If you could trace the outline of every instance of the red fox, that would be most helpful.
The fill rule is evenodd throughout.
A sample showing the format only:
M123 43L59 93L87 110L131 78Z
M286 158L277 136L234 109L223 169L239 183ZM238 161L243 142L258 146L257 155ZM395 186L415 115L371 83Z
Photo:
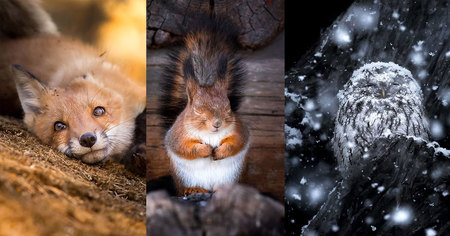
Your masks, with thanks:
M110 159L111 156L121 154L129 147L133 140L136 117L144 111L146 97L145 86L140 86L121 72L118 67L106 61L97 50L78 41L61 36L47 14L36 1L7 0L0 4L0 79L2 86L0 90L1 114L17 115L22 108L24 115L24 122L27 128L39 138L43 143L51 145L68 156L78 158L86 163L95 163Z
M241 97L243 71L240 58L237 54L238 29L225 18L213 16L198 17L201 24L186 35L183 47L170 55L171 63L166 68L163 89L165 94L161 99L160 113L168 126L177 115L175 121L165 136L165 145L172 165L174 178L180 195L186 195L191 193L215 191L219 185L238 181L245 163L245 157L250 144L250 137L249 130L236 113Z

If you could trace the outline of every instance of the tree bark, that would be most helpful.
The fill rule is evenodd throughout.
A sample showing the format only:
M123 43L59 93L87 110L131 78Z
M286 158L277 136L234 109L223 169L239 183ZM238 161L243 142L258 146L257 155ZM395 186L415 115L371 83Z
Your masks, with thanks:
M333 226L338 235L352 235L373 234L392 235L417 234L424 235L426 229L434 229L438 235L444 235L450 231L450 188L449 184L450 178L450 159L423 141L416 141L412 138L398 137L393 139L380 138L374 143L369 152L372 158L364 161L352 167L352 173L337 184L334 190L329 194L327 202L323 205L317 214L304 229L304 233L316 232L320 235L334 233ZM397 207L410 209L411 222L405 225L397 224L394 218Z
M230 1L220 0L210 1L190 0L174 1L150 0L147 4L147 10L148 14L147 21L147 45L150 47L161 47L175 42L180 40L185 32L189 32L189 25L185 23L197 15L203 13L208 13L212 12L217 15L226 16L240 28L240 42L243 47L255 49L268 44L284 28L284 0L278 1L252 0L234 0Z
M193 194L183 198L171 198L163 191L158 191L152 192L147 195L147 232L151 232L152 235L269 235L283 235L284 220L284 207L279 203L258 193L256 189L235 184L221 186L211 197L211 194Z

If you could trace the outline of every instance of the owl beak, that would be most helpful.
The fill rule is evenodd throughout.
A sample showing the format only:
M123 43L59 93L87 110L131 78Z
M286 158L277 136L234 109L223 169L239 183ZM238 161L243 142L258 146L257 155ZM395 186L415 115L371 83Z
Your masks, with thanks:
M382 96L384 99L385 95L385 91L386 90L382 89Z

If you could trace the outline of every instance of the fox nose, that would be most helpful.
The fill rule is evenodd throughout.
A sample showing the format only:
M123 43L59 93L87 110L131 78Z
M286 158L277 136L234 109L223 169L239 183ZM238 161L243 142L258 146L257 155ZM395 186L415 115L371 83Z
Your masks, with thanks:
M81 146L88 147L90 148L91 147L95 144L97 139L96 135L90 132L89 132L82 135L79 140Z

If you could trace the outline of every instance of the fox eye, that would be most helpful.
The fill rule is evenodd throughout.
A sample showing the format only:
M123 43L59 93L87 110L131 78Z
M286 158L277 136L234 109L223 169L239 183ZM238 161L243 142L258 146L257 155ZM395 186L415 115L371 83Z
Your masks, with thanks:
M58 121L54 123L54 129L55 131L59 131L63 130L67 128L66 124L65 124L61 122Z
M93 112L93 115L97 117L103 116L105 113L105 108L100 106L99 106L95 108Z

